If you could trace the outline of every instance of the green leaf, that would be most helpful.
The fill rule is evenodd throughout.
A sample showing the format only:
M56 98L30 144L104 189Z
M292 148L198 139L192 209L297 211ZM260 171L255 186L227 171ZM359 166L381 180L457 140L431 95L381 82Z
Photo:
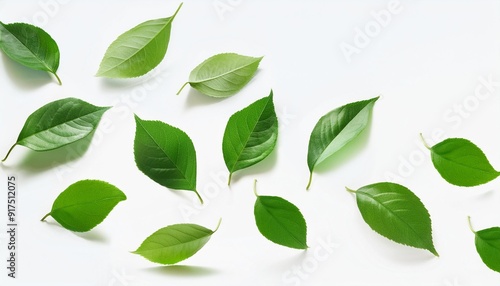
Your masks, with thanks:
M54 202L51 211L40 220L43 221L49 216L51 216L66 229L77 232L85 232L90 230L102 222L119 202L126 200L125 194L114 186L106 182L95 180L85 180L74 183L70 186L59 195Z
M243 88L251 79L254 75L263 57L253 57L245 56L233 53L224 53L210 57L192 70L189 77L189 81L183 85L177 94L181 92L184 87L188 84L203 94L214 97L227 97L233 95Z
M138 254L153 262L163 264L174 264L184 260L192 256L200 250L210 239L213 233L215 233L219 227L221 221L214 231L211 230L199 225L193 224L177 224L168 226L160 229L145 239L138 249L132 253Z
M13 149L17 145L21 145L36 151L47 151L59 148L82 139L89 135L97 128L102 116L110 107L98 107L76 98L66 98L49 103L37 110L28 117L20 133L16 142L10 149L5 157L2 161L5 161Z
M0 47L9 58L31 69L46 71L52 73L61 85L61 81L56 73L59 66L60 54L59 49L57 44L50 35L40 28L26 23L20 23L4 24L0 21Z
M347 190L356 194L357 202L358 207L364 220L374 231L387 238L401 244L428 250L435 255L439 256L433 244L432 237L431 221L429 213L418 197L406 187L394 183L384 182L365 186L356 191Z
M307 228L305 219L299 209L293 204L282 198L274 196L259 196L256 191L256 187L254 184L254 192L257 197L254 208L254 212L256 224L261 234L269 240L277 244L297 249L307 249Z
M500 272L500 227L494 227L478 231L474 231L471 225L470 218L469 216L469 226L471 230L475 235L475 241L476 249L483 262L491 269L497 272Z
M139 170L154 181L161 185L172 189L194 191L202 203L204 202L196 190L196 152L192 141L186 133L181 130L160 121L150 121L142 120L136 114L135 118L136 124L136 131L134 145L134 149L135 161Z
M461 138L449 138L431 147L424 142L431 152L432 161L439 174L448 182L454 185L468 187L484 184L493 180L499 176L500 172L496 171L489 162L482 150L473 143L468 140Z
M100 77L117 78L129 78L138 77L146 74L158 65L164 58L166 54L170 38L171 28L172 22L182 6L182 2L172 17L150 20L142 23L119 36L108 48L101 63L96 76Z
M228 184L230 184L232 175L235 171L249 167L265 159L273 150L277 142L278 130L278 122L275 111L273 101L273 94L271 90L270 95L259 100L232 115L227 123L222 144L223 154L226 165L230 173Z
M315 167L354 139L367 127L373 106L379 97L376 97L371 99L347 104L331 111L319 119L310 136L307 161L310 172L309 182L306 189L309 189L312 179L312 175Z

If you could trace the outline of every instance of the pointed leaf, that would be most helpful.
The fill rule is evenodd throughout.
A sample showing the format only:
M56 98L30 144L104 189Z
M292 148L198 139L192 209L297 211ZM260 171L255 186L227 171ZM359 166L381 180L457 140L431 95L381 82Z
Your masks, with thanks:
M132 253L138 254L153 262L163 264L174 264L184 260L192 256L200 250L210 239L212 235L217 229L213 231L202 226L194 224L176 224L160 229L144 240L140 247Z
M233 172L249 167L265 159L273 150L276 144L278 133L278 122L275 111L273 101L273 94L271 90L270 95L255 102L242 110L237 112L230 117L225 130L222 146L224 159L227 167L230 173L229 184Z
M29 24L23 23L4 24L0 22L0 47L9 58L31 69L46 71L54 74L60 84L62 83L56 73L59 66L60 54L59 49L57 44L50 35L40 28Z
M4 160L5 161L12 150L17 145L21 145L29 148L35 151L47 151L59 148L82 139L92 133L97 127L103 114L110 107L98 107L81 100L74 98L67 98L49 103L37 110L28 117L20 133L16 143L12 146Z
M485 229L475 232L475 241L476 249L482 260L489 268L497 272L500 272L500 227L494 227Z
M170 17L146 21L119 36L108 48L102 60L96 76L102 77L115 78L129 78L138 77L146 74L158 65L164 58L166 54L170 38L171 28L172 22L182 5L181 3L174 15Z
M254 75L263 57L253 57L245 56L233 53L225 53L210 57L199 65L190 73L189 80L181 89L178 93L179 94L184 86L189 83L191 87L206 95L214 97L227 97L233 95L243 88L251 79Z
M77 232L85 232L90 230L102 222L119 202L126 200L125 194L113 185L102 181L94 180L85 180L74 183L70 186L57 197L53 204L51 212L44 217L42 221L48 216L51 216L66 229Z
M310 137L308 151L308 157L307 161L310 172L310 177L307 189L309 188L312 178L312 174L316 166L335 153L358 136L368 125L371 111L375 102L380 98L376 97L371 99L348 104L333 110L320 118L313 130Z
M438 256L432 241L432 233L430 216L427 210L420 200L415 194L405 187L399 184L384 182L386 183L377 183L363 187L356 191L357 204L363 218L368 225L375 231L385 237L398 243L414 247L428 250L435 255Z
M442 177L448 182L453 185L469 187L483 184L491 181L498 177L500 173L494 169L481 149L468 140L460 138L451 138L443 141L430 148L432 161L435 167Z
M297 249L307 249L307 228L305 219L299 209L293 204L282 198L274 196L257 196L254 208L255 221L258 228L262 235L274 243Z
M134 145L134 152L136 165L144 174L159 184L168 188L174 189L194 191L201 200L196 190L196 154L193 143L187 134L179 129L159 121L147 121L135 116L136 126L136 131Z

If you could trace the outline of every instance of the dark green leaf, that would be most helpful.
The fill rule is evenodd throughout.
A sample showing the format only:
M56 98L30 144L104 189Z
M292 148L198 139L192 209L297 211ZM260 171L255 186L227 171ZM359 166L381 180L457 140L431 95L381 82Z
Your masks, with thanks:
M5 53L9 57L15 61L31 69L46 71L54 74L60 84L62 83L56 73L59 66L60 54L57 44L50 35L40 28L35 26L23 23L4 24L0 22L0 47Z
M194 224L176 224L160 229L144 240L140 247L132 253L138 254L153 262L163 264L174 264L184 260L192 256L200 250L210 239L213 233L217 231L218 227L213 231L202 226Z
M47 151L59 148L82 139L92 133L97 127L103 114L110 107L98 107L81 100L74 98L67 98L49 103L37 110L29 116L24 125L15 144L11 148L3 161L5 161L12 150L17 145L21 145L36 151Z
M70 186L57 197L53 204L51 211L41 219L44 221L46 217L51 216L66 229L77 232L85 232L90 230L102 222L119 202L126 200L125 194L113 185L102 181L94 180L85 180L74 183Z
M491 181L498 177L500 173L494 169L481 149L468 140L460 138L450 138L439 143L430 148L432 161L435 167L442 177L448 182L453 185L469 187L483 184Z
M431 221L429 213L418 197L407 188L398 184L385 182L369 185L361 188L355 192L357 200L357 204L363 218L368 225L375 231L385 237L398 243L414 247L428 250L435 255L439 256L433 244L432 237Z
M475 233L475 241L476 249L482 260L489 268L497 272L500 272L500 227L494 227L477 231L477 232L472 229L472 226L470 226L471 230ZM470 217L469 219L469 225L470 225Z
M262 235L274 243L297 249L307 249L307 228L305 219L299 209L293 204L282 198L274 196L258 196L255 190L254 190L257 197L254 208L255 221L258 228Z
M365 129L369 122L370 115L374 104L380 97L376 97L371 99L347 104L331 111L319 119L310 136L307 161L310 172L310 177L306 189L309 189L312 179L312 175L315 167L354 139Z
M188 82L183 85L177 94L181 92L184 86L188 84L203 94L214 97L227 97L233 95L243 88L251 79L254 75L263 57L253 57L245 56L233 53L225 53L213 56L209 58L196 67L190 74Z
M164 58L166 54L170 38L172 22L177 14L182 5L182 2L173 16L166 18L151 20L140 24L119 36L108 48L97 72L97 76L101 77L116 78L131 78L141 76L147 73L157 66Z
M202 202L201 198L196 190L196 153L192 141L186 133L179 129L159 121L147 121L135 116L136 126L136 131L134 145L134 153L137 166L143 173L154 181L163 186L173 189L194 191Z
M228 184L230 184L232 174L236 171L249 167L265 159L273 150L276 144L278 133L278 122L275 111L273 101L273 94L271 90L270 95L255 102L242 110L237 112L230 117L225 130L222 146L224 159L227 167L230 173Z

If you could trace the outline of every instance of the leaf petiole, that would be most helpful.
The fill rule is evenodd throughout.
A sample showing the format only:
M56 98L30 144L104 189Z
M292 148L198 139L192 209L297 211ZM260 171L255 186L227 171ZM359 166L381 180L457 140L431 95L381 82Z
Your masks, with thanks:
M217 226L216 227L213 231L214 234L219 228L221 224L222 218L223 217L221 217L218 222Z
M182 85L182 86L176 94L177 95L179 95L186 85L190 83L188 82L187 82Z
M232 177L233 172L232 174L232 171L229 175L228 182L228 186L230 186Z
M426 138L424 138L422 133L419 134L422 142L427 149L430 150L431 148L427 143L425 139Z
M9 150L7 154L3 160L1 162L7 161L6 160L10 154L11 152L17 144L17 143L13 145L12 146Z
M47 217L51 215L50 211L49 213L44 216L40 221L42 221L43 222Z
M62 86L62 81L61 80L57 74L58 73L53 72L53 74L56 78L60 86L61 84Z
M254 179L254 183L253 190L256 197L260 197L259 196L257 192L257 181L258 180Z
M468 225L470 230L475 234L476 234L476 231L473 229L471 221L471 217L469 216L467 217L468 221Z
M197 196L200 201L201 204L205 203L204 202L202 198L196 189L195 191L194 189L194 193L195 192Z
M308 191L310 186L312 182L312 179L313 173L311 170L308 183L306 187L307 192Z
M351 189L347 187L345 187L346 191L350 192L351 193L356 194L356 191Z

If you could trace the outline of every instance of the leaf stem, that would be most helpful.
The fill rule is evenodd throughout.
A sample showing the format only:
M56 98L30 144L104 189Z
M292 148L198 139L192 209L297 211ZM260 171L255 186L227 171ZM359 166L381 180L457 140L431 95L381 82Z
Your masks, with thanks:
M40 221L44 222L43 221L51 214L50 212L44 216Z
M173 20L181 8L183 4L183 2L181 2L174 14L171 16L172 20L170 21L174 21Z
M232 177L232 173L229 174L228 182L228 186L230 186L231 181Z
M432 148L429 146L425 140L425 138L424 138L422 133L418 134L420 135L421 140L426 148L429 150Z
M468 221L469 228L475 235L476 233L477 232L473 229L471 221L471 217L469 216L467 217Z
M219 228L221 224L222 218L223 217L221 217L218 222L217 226L216 227L214 231L213 229L213 233L215 233Z
M254 185L253 190L256 197L260 197L259 196L257 192L257 181L258 180L254 179Z
M6 160L15 146L18 144L16 143L13 145L12 146L9 150L7 154L3 160L1 162L7 161Z
M345 187L346 191L350 192L351 193L356 194L356 191L351 189L347 187Z
M62 86L62 81L61 80L57 74L57 73L54 72L53 74L56 78L60 86L61 84Z
M313 172L311 170L308 183L306 187L307 192L308 191L312 181Z
M182 86L176 94L177 95L179 95L184 88L189 82L187 82L182 85Z
M196 189L195 191L194 189L194 193L195 192L197 196L200 201L201 204L205 203L204 202L202 198Z

